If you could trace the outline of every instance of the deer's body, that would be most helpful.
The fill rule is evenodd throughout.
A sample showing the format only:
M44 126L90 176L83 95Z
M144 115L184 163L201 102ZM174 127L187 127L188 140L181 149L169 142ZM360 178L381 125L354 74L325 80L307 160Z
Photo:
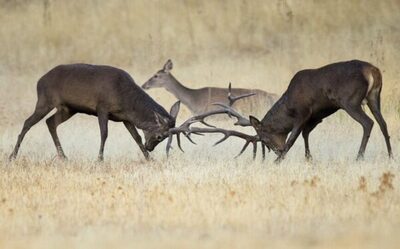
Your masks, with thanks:
M169 60L164 66L164 68L160 70L151 78L147 82L143 84L142 88L146 89L162 87L172 94L184 104L191 111L193 115L199 115L206 112L218 109L220 108L213 103L224 103L228 104L227 96L228 94L228 89L224 88L210 87L206 87L198 89L192 89L185 86L178 81L170 72L172 69L172 62ZM276 101L278 99L278 95L257 89L232 88L232 94L237 96L255 93L255 95L235 103L234 107L241 112L250 114L251 113L263 112L265 109L269 109Z
M279 155L278 159L282 159L291 147L301 132L305 142L305 149L307 158L311 157L308 142L309 133L326 117L341 109L345 110L350 116L362 125L364 132L362 141L358 155L359 158L363 156L368 139L374 122L368 117L362 109L362 104L367 104L373 114L379 125L385 138L389 155L392 155L388 131L380 110L380 94L382 87L382 77L379 69L366 62L354 60L352 61L335 63L316 69L303 70L297 73L291 81L288 88L282 96L277 102L267 113L261 121L253 117L249 118L251 123L264 143L271 148Z
M167 136L162 134L168 129L174 127L175 119L163 107L158 104L139 87L135 83L131 76L123 70L108 66L81 64L59 65L52 69L39 80L37 86L38 101L34 112L25 122L11 158L15 158L18 152L19 147L27 131L34 125L48 114L52 109L56 108L57 112L46 120L47 125L60 157L65 157L58 138L56 130L57 126L64 122L77 113L83 113L98 116L101 133L101 145L98 159L103 160L104 144L108 133L107 124L108 120L123 122L139 146L147 159L149 151L153 150L156 145ZM143 145L136 128L143 129L146 139L146 145Z
M130 75L123 70L108 66L102 66L83 64L73 64L71 65L62 65L55 68L50 71L39 80L37 88L39 100L44 101L50 107L63 108L67 108L76 113L83 113L96 116L103 110L107 112L109 116L109 120L116 121L131 120L134 125L141 129L145 128L146 123L150 123L155 122L154 116L142 114L155 111L164 117L169 117L168 112L150 97L138 86L134 82Z
M196 89L188 89L185 91L178 90L177 83L173 87L165 86L164 88L171 93L184 104L186 105L193 115L197 115L220 108L213 103L223 103L228 104L227 96L228 92L227 88L207 87ZM232 88L232 94L239 96L240 95L255 93L255 95L234 103L233 107L238 110L245 113L252 113L252 109L256 112L263 109L272 107L279 96L257 89Z

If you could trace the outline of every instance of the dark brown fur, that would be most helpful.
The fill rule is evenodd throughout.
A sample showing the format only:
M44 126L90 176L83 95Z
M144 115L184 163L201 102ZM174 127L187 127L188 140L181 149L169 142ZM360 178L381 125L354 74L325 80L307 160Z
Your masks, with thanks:
M38 99L34 113L26 120L14 150L10 157L12 159L16 157L21 143L27 131L49 113L52 109L56 108L57 112L46 120L47 125L56 147L59 156L64 158L65 156L58 138L56 130L57 126L66 121L77 113L84 113L98 117L101 134L101 143L99 155L99 160L103 159L104 146L108 131L107 126L108 120L123 122L130 133L139 146L144 155L148 159L148 151L153 150L156 145L168 136L166 132L175 125L176 109L173 117L163 107L158 104L137 85L128 73L120 69L108 66L81 64L59 65L52 69L39 80L37 86ZM146 142L144 146L136 128L143 129L145 136Z
M368 63L362 61L354 60L352 61L335 63L316 69L303 70L297 73L291 81L287 90L277 102L267 113L264 118L260 121L253 117L250 117L250 122L265 145L274 150L278 155L278 161L282 159L292 146L301 132L305 143L305 154L307 158L311 158L308 141L309 134L324 118L329 116L338 110L343 109L354 119L362 125L364 131L361 145L358 154L358 158L363 157L366 146L374 122L366 115L362 108L362 103L366 100L368 106L373 114L380 127L385 139L390 158L392 154L386 123L382 116L380 106L380 95L382 87L382 77L379 69ZM369 87L370 80L374 83Z

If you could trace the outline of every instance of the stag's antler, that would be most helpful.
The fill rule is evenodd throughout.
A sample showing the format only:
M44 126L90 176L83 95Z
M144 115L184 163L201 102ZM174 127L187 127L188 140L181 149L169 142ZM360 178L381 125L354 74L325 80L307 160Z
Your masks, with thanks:
M246 142L243 147L239 153L235 158L241 155L246 149L251 142L253 145L253 158L257 157L256 156L257 146L257 142L261 141L260 140L258 136L259 135L250 135L242 133L237 131L231 130L227 130L219 128L215 128L209 129L211 128L199 128L195 127L190 130L189 134L194 132L199 133L221 133L225 136L213 144L215 146L221 143L227 139L232 136L235 136L243 139L247 141Z
M256 95L256 93L251 93L245 94L238 96L234 96L232 95L231 82L229 82L228 91L228 95L229 105L230 107L233 106L233 105L237 100L248 97Z
M180 133L184 134L187 139L191 142L195 144L195 142L191 139L190 134L203 135L203 133L221 133L225 136L216 142L213 146L220 144L231 136L235 136L247 140L240 152L236 157L240 156L252 142L253 146L253 158L257 157L256 156L257 148L257 142L261 142L262 148L262 154L265 159L265 146L258 136L259 135L250 135L239 132L238 131L221 129L211 125L205 122L205 118L215 115L220 114L228 114L230 118L232 115L238 120L234 125L247 126L251 126L250 121L232 108L230 107L238 100L247 97L255 95L255 93L251 93L238 96L233 96L231 90L231 83L229 83L228 91L228 95L229 105L222 103L212 103L222 108L217 110L207 112L203 114L192 117L185 121L183 124L176 128L170 128L169 133L166 150L168 155L171 148L172 139L173 135L177 135L177 143L179 148L183 151L181 147L180 140ZM190 127L195 123L201 123L211 128Z
M212 104L220 107L222 112L217 112L219 113L223 113L227 114L231 118L233 115L237 120L237 122L233 124L235 125L244 126L251 126L250 120L243 116L235 110L232 107L234 103L238 100L248 97L256 95L256 93L250 93L237 96L234 96L232 93L231 83L230 81L228 88L228 98L229 104L227 105L223 103L219 102L214 103ZM213 114L217 114L216 112Z
M236 125L243 126L243 127L247 126L251 126L250 120L246 118L229 106L223 103L214 103L212 104L222 108L223 109L217 111L221 111L219 112L227 114L230 116L228 117L234 116L237 120L238 121L233 124Z

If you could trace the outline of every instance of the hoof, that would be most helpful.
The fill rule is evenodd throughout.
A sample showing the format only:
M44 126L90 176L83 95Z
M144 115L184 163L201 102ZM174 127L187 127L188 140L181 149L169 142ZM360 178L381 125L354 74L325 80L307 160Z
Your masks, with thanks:
M16 159L16 155L14 153L10 155L8 159L9 162L11 162L15 160Z
M151 160L150 155L147 151L143 151L143 154L146 160L146 161L150 161Z
M356 161L363 161L364 159L364 155L358 155L356 159Z
M52 159L53 163L55 161L59 161L64 162L68 161L68 159L65 155L61 156L62 155L56 155L58 156L54 156Z

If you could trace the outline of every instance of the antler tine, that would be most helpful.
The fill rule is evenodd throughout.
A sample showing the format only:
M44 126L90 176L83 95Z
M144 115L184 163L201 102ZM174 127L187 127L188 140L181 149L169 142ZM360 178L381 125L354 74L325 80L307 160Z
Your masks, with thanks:
M232 101L232 97L231 86L231 82L229 82L228 91L228 96L229 106L231 107L233 105L234 101ZM228 113L229 118L231 118L231 113Z
M166 148L166 153L168 158L169 154L170 149L172 149L172 146L171 145L173 137L171 133L168 137Z
M243 126L251 126L251 124L249 120L233 109L229 106L223 103L214 103L212 104L218 106L222 107L222 111L223 109L230 117L230 115L234 116L237 120L238 121L234 124L236 125Z
M177 135L176 133L177 143L177 144L179 148L183 153L184 151L181 146L180 136L179 132Z
M170 134L168 137L166 148L166 153L168 158L169 155L169 151L173 148L171 144L172 144L173 136L173 134ZM179 149L183 152L184 152L184 151L181 146L180 134L178 133L176 134L177 138L177 144ZM193 143L195 143L189 138L187 139Z
M257 159L256 158L257 148L257 142L256 142L254 143L253 144L253 160Z
M241 154L242 156L242 154L246 149L250 143L250 141L246 141L245 145L243 147L239 153L239 154L235 156L235 158L239 157Z
M257 141L255 141L247 140L242 149L239 153L235 158L239 157L246 149L249 145L251 142L253 145L253 160L257 159L256 158L257 148ZM264 154L263 154L264 157L266 155ZM265 153L265 151L263 152Z
M177 128L170 128L169 133L168 140L166 149L167 155L172 147L171 145L172 141L172 135L177 134L177 143L180 150L183 151L182 147L181 149L180 133L183 133L188 140L194 144L197 144L191 139L190 134L201 135L202 132L219 132L224 133L225 136L214 145L216 145L226 140L230 135L241 137L247 140L249 139L242 136L248 136L248 135L234 131L229 131L229 133L222 132L222 129L218 129L214 126L207 123L205 120L207 117L218 114L228 114L230 118L232 114L232 116L236 117L237 121L234 125L247 126L251 126L250 121L237 112L233 109L231 107L234 103L236 101L243 98L255 95L255 93L251 93L238 96L232 96L232 90L231 83L229 83L228 94L229 106L225 104L221 103L212 103L215 105L222 107L222 109L207 112L190 118ZM195 123L202 123L203 125L216 129L211 131L211 129L194 130L189 127ZM200 127L195 129L201 129Z
M168 140L166 149L167 151L167 157L169 152L169 151L172 147L171 148L172 139L172 135L177 135L177 143L179 148L183 153L184 151L181 146L180 133L183 133L184 135L191 143L196 144L187 133L190 132L190 126L194 123L199 122L207 126L211 127L215 127L205 122L204 120L207 116L212 114L205 113L207 114L204 114L192 117L187 120L181 125L178 127L169 129L169 133ZM193 134L198 135L203 135L198 133L194 132L193 133Z
M224 134L224 137L216 142L214 146L218 144L219 144L227 139L231 136L235 136L246 140L245 144L240 152L235 158L241 155L246 149L251 142L253 145L253 158L254 160L256 154L257 148L257 142L260 141L258 136L256 135L248 135L237 131L231 130L227 130L219 128L209 129L211 128L201 128L193 127L195 128L191 128L189 133L197 132L202 133L220 133Z
M265 151L266 153L265 146L261 141L262 155L263 162L265 159L265 153L266 155Z
M225 134L224 133L224 137L216 142L215 142L213 146L215 146L221 143L227 139L229 138L229 136Z
M216 128L216 127L207 123L204 119L210 116L218 114L226 114L227 112L227 110L221 109L220 110L216 110L207 112L190 118L183 123L179 127L170 129L170 132L175 134L178 133L187 132L191 131L191 130L190 126L195 123L199 123L197 122L204 124L204 125L212 128ZM197 133L195 132L189 132L195 134Z
M175 134L183 132L189 132L195 134L195 132L191 131L190 127L193 124L198 122L204 125L212 128L216 128L215 126L208 124L205 120L207 117L218 114L226 114L231 115L237 118L235 125L246 126L251 126L250 121L246 118L233 109L231 107L236 100L250 96L255 95L255 93L251 93L238 96L233 96L231 90L232 90L231 83L229 83L228 92L229 106L225 104L221 103L212 103L215 105L222 107L222 109L215 110L204 113L190 118L177 128L171 128L170 132Z
M183 132L183 133L185 136L191 143L196 144L187 133Z
M232 107L235 102L240 99L256 95L256 93L249 93L237 96L233 96L232 93L231 83L230 81L228 88L228 94L229 106Z

